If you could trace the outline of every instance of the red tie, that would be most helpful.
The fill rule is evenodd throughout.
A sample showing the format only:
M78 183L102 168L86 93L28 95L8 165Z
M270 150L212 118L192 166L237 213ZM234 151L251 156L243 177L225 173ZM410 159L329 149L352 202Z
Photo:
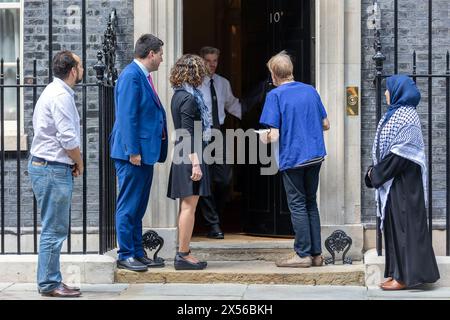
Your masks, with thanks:
M147 78L157 98L158 102L159 105L159 98L154 86L152 79L151 74L149 73ZM163 126L162 135L162 140L165 140L166 138L166 134Z
M149 73L147 78L156 96L158 97L158 95L155 89L152 79L151 74Z

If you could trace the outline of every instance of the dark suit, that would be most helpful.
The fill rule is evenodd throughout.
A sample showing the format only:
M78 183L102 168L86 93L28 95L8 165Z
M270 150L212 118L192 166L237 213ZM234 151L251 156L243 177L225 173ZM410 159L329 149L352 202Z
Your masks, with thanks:
M164 162L167 156L167 130L165 110L142 70L136 63L132 62L123 71L119 77L115 89L115 106L116 118L113 130L110 137L111 156L114 160L119 183L119 192L116 210L116 225L119 247L119 260L124 260L133 257L138 258L144 255L142 244L142 220L147 207L153 175L153 165L157 162ZM141 166L134 166L129 161L130 155L141 155Z

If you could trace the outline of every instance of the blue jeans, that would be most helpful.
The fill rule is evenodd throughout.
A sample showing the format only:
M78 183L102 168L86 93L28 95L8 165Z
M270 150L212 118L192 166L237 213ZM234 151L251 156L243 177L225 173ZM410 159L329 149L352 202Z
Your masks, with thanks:
M32 184L32 188L41 212L41 223L42 227L40 239L37 276L38 290L42 293L51 291L60 286L62 279L60 268L60 254L62 245L68 234L69 222L69 213L72 197L73 183L72 170L70 167L56 164L34 165L30 161L28 165L28 169Z
M148 203L151 187L153 175L153 165L146 165L136 166L127 161L114 159L119 185L119 193L116 208L116 229L119 247L118 254L118 260L125 260L132 257L136 258L140 258L144 256L144 250L142 242L142 220L145 214Z
M317 205L316 196L319 180L320 164L302 168L289 169L282 172L284 187L286 192L288 205L291 213L291 219L295 235L294 251L301 257L321 255L321 230L319 213Z

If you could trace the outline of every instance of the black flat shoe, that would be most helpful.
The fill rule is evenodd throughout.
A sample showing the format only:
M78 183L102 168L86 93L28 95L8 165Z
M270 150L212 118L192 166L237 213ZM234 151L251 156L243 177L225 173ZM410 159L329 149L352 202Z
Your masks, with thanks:
M184 258L190 254L190 251L186 253L182 252L177 252L177 253L174 260L174 266L176 270L202 270L206 268L207 266L207 262L203 261L198 261L200 262L194 263L189 261Z

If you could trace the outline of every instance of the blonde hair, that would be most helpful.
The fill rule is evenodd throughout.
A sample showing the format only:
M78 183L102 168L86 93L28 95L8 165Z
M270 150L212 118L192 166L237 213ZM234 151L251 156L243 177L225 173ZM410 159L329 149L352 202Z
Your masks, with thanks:
M173 87L177 87L181 86L185 83L190 85L194 87L197 87L202 84L204 78L208 73L206 66L203 59L196 55L190 54L186 54L179 58L178 60L172 68L169 81Z
M291 58L286 51L282 51L275 55L268 61L267 66L271 73L272 73L280 80L294 80L293 73L293 68L294 70L293 64Z

